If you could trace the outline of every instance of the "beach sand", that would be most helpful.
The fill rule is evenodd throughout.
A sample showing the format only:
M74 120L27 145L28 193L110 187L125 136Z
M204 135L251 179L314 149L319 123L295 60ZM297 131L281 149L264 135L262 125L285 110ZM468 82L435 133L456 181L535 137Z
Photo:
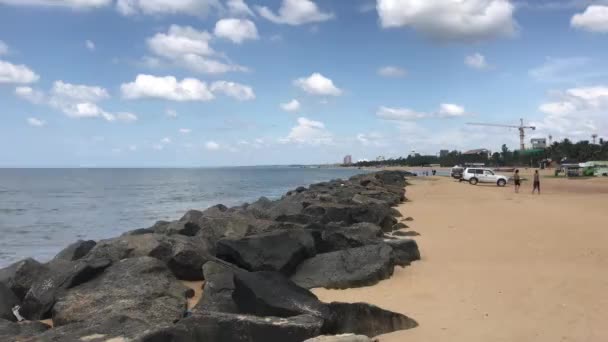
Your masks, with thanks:
M380 336L381 342L402 341L468 341L533 341L538 342L577 341L608 341L608 325L604 322L608 314L608 246L608 179L576 180L541 178L543 195L530 195L532 184L525 181L520 194L514 194L512 187L501 188L491 185L473 186L446 178L431 177L415 180L407 190L409 201L399 208L403 215L415 218L407 224L422 235L417 238L423 259L406 268L397 268L393 277L372 287L344 290L315 289L315 293L324 301L367 302L405 314L417 320L421 326L413 329Z
M187 287L193 290L194 290L195 294L193 297L188 299L187 304L187 308L188 310L192 310L196 304L198 304L201 299L203 291L204 283L204 281L187 281L181 280L182 284Z

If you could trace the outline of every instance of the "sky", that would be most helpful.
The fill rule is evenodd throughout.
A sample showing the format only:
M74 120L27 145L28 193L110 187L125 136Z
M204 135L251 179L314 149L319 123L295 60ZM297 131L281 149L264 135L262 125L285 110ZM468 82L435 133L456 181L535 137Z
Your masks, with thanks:
M483 148L498 151L503 143L516 150L519 144L518 130L467 125L470 121L516 125L521 118L538 129L525 138L589 140L593 133L608 137L608 1L576 0L235 0L0 0L0 167L185 167L337 163L348 153L356 160L406 156L412 152L436 155L441 149L460 150Z

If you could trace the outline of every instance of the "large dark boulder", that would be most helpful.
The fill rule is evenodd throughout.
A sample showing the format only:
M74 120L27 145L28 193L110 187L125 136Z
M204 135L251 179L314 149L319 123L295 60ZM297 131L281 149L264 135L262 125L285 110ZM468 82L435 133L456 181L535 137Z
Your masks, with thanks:
M200 310L220 312L231 313L239 313L238 309L232 297L234 289L234 278L235 268L216 261L208 261L203 267L203 271L205 279L205 283L201 300L194 308L195 311Z
M80 240L70 245L56 255L54 259L60 259L70 261L75 261L80 259L86 256L89 252L96 244L96 242L92 240L84 241L85 240Z
M305 288L311 288L320 287L341 289L373 285L377 283L381 280L389 278L393 274L394 266L392 253L393 249L385 243L371 245L334 252L321 254L305 261L300 265L291 279L295 283Z
M183 316L186 306L186 300L185 295L187 288L181 284L160 260L149 257L141 257L124 260L113 265L97 278L72 289L60 297L53 308L53 320L56 326L64 325L85 320L91 317L127 316L131 318L140 319L152 324L170 323L179 319Z
M20 304L19 299L15 295L11 289L7 287L4 283L0 283L0 319L3 319L11 321L15 321L17 320L12 311L13 307Z
M383 233L380 227L372 223L359 223L346 227L328 225L316 233L320 236L316 240L316 245L318 253L325 253L363 246L380 242Z
M288 317L300 315L304 314L319 317L328 321L331 317L328 309L314 294L307 290L298 286L278 272L271 272L263 271L261 272L236 272L234 278L235 289L233 293L233 298L240 312L262 316Z
M49 326L43 323L35 321L31 322L25 322L17 323L7 320L0 318L0 341L12 342L13 341L32 341L28 339L42 333L50 328ZM40 341L38 338L34 341Z
M386 240L385 243L389 245L393 250L393 257L395 264L401 266L405 266L409 265L414 261L420 260L420 252L416 241L409 239L398 239L396 240Z
M281 230L273 232L249 236L238 239L232 239L228 238L219 240L216 247L216 257L235 264L244 269L251 271L278 271L289 276L302 261L315 255L315 247L314 240L310 232L305 230Z
M174 326L148 335L142 342L199 342L203 341L216 342L259 342L264 341L299 342L321 334L323 322L320 318L309 315L300 315L287 318L277 317L261 317L250 315L222 313L218 312L203 311L196 312L191 316L180 321Z
M45 319L50 317L50 312L58 297L67 290L93 279L111 265L111 261L107 259L69 261L58 259L46 264L48 270L42 275L38 279L31 287L27 293L23 301L21 313L26 319L35 320Z
M376 306L364 303L344 303L334 302L327 305L335 318L331 327L332 332L336 334L349 333L364 335L372 337L396 331L410 329L418 326L417 322L410 318L404 315L382 309Z
M39 277L47 271L45 266L33 259L29 258L17 262L7 267L0 270L0 283L4 284L13 291L18 298L22 300L33 284Z

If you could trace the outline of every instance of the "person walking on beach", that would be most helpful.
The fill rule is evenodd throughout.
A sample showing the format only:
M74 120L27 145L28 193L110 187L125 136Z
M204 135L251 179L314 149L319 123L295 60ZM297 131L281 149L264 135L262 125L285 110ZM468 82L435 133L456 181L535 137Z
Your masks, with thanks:
M540 178L538 170L536 170L534 175L533 188L532 194L534 194L535 191L538 190L538 194L540 195Z
M515 169L514 180L515 193L519 193L519 189L521 185L521 179L519 174L519 170L517 169L516 171Z

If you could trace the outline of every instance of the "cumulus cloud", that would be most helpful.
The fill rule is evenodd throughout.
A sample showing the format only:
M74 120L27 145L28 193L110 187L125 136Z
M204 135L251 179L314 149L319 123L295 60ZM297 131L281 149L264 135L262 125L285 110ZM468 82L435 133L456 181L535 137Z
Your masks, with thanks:
M334 18L334 14L329 12L324 12L319 9L316 3L310 0L283 0L283 1L276 15L269 7L256 6L258 13L263 17L277 24L286 24L295 26L309 23L322 22Z
M240 44L246 40L255 40L259 39L258 33L256 25L252 21L247 19L228 18L219 20L215 25L214 34L219 37L227 39L237 44Z
M8 54L9 50L8 45L1 40L0 41L0 56L3 55Z
M445 103L440 105L440 110L439 108L438 115L439 117L448 118L461 117L466 115L467 114L464 107L454 104Z
M281 104L280 106L282 109L283 110L287 112L295 112L300 110L301 106L300 102L296 99L294 99L286 103Z
M116 4L116 8L122 15L129 16L142 14L145 15L157 15L155 16L178 14L198 16L202 17L206 15L212 10L220 10L223 8L221 4L218 0L118 0Z
M575 14L571 19L571 26L575 28L598 33L608 33L608 5L592 5L587 7L585 11L582 13Z
M406 76L407 74L406 70L402 68L394 66L384 66L386 67L381 67L378 71L378 75L385 77L390 77L397 78Z
M191 133L191 129L184 128L180 128L182 129L179 129L179 132L182 134L187 134Z
M384 138L384 136L376 132L372 132L370 133L366 133L368 134L361 133L356 136L356 140L362 145L365 146L374 146L379 147L388 145Z
M163 137L165 138L161 139L161 143L164 144L170 144L172 142L171 138L167 137Z
M139 74L133 82L121 84L121 91L124 98L129 99L154 98L164 99L174 101L208 101L213 99L214 95L209 89L206 83L194 78L185 78L179 82L174 76L159 77L143 74Z
M10 5L17 6L29 6L52 7L59 7L75 9L90 9L99 8L107 6L111 4L113 0L0 0L0 4Z
M412 110L408 108L393 108L389 107L381 106L376 113L376 116L380 118L385 120L398 121L404 121L420 119L425 118L429 116L429 114Z
M106 89L98 86L76 85L64 82L60 80L55 82L54 83L51 92L55 97L59 97L63 99L70 99L82 102L97 102L109 98L109 94Z
M245 2L244 0L228 0L226 4L229 13L234 16L254 16L253 12Z
M90 40L86 40L85 43L86 48L91 51L95 51L96 48L95 43Z
M20 97L30 102L37 104L43 103L45 101L46 97L44 93L40 91L34 89L30 87L24 86L20 86L15 89L15 94L19 97Z
M342 90L335 86L332 80L326 77L319 73L313 73L311 76L307 77L300 78L294 81L294 84L306 92L313 95L332 96L339 96L342 94Z
M167 33L158 33L147 40L148 47L151 52L162 60L152 57L143 57L147 61L154 61L153 65L158 65L164 62L200 73L218 74L233 71L246 71L247 68L228 62L217 60L218 54L210 45L213 36L206 31L200 31L188 26L171 25Z
M223 81L214 81L211 86L211 91L214 93L219 93L236 99L240 101L244 101L251 100L255 99L255 94L252 88L248 86L241 84L233 82Z
M489 68L488 64L486 60L485 56L479 53L476 53L465 57L465 64L471 68L479 70L484 70Z
M41 127L45 125L46 124L45 121L32 117L31 117L27 119L27 123L31 126L37 127Z
M508 0L437 0L433 1L411 0L377 0L377 11L383 28L410 27L433 39L441 41L449 41L470 42L481 41L503 36L510 36L516 33L517 25L513 17L515 6Z
M289 134L286 138L280 139L280 143L290 143L306 145L328 145L333 144L333 135L327 130L322 122L311 120L304 117L300 117L296 126L292 128Z
M216 142L214 141L209 141L205 143L205 147L207 150L214 151L219 150L221 146Z
M120 112L115 115L117 120L124 122L134 122L138 120L138 118L135 114L128 112Z
M37 74L25 65L18 65L14 64L1 60L0 61L0 83L27 84L37 82L40 78L38 74Z
M175 118L179 115L178 114L177 111L173 109L168 109L166 110L166 114L168 117Z

